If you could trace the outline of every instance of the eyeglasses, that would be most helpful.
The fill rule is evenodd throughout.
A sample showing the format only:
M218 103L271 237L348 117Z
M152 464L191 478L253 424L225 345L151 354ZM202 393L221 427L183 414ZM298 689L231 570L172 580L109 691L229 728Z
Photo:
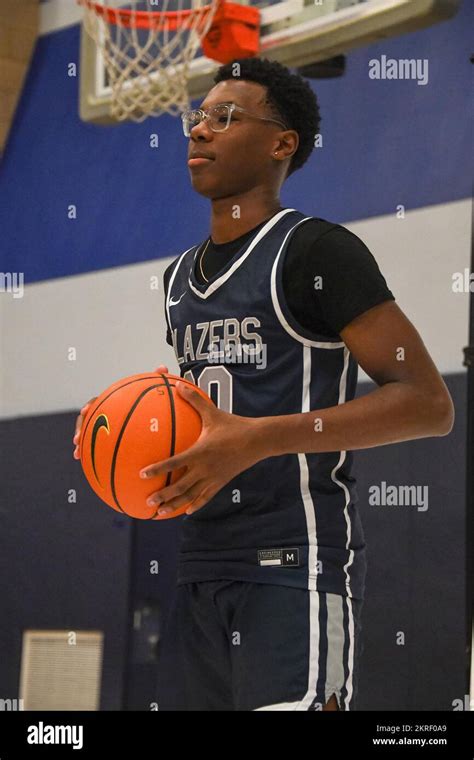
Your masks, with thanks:
M255 115L231 102L230 104L219 104L204 110L200 109L188 110L181 115L184 135L189 138L193 128L203 121L207 119L211 130L215 132L221 132L225 131L229 128L232 118L233 111L241 112L260 120L276 123L286 129L288 128L282 121L270 118Z

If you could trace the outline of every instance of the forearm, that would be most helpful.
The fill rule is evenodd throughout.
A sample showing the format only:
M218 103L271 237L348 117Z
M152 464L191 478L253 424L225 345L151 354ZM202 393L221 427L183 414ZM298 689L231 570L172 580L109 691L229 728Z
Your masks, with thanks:
M290 453L313 453L367 448L419 438L446 435L452 427L453 413L449 395L440 399L429 399L426 393L415 392L410 385L399 382L387 383L364 396L340 405L304 413L257 418L255 427L258 449L267 457Z

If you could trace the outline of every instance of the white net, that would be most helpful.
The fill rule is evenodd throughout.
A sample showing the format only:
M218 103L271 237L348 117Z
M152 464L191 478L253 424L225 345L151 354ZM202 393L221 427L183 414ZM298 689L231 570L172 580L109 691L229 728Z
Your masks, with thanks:
M199 49L202 38L207 34L221 0L130 0L126 5L118 0L104 0L97 2L90 0L77 0L84 7L84 27L99 47L104 60L108 85L111 89L111 116L118 121L131 120L139 122L150 116L158 116L165 112L177 115L190 105L187 89L190 64Z

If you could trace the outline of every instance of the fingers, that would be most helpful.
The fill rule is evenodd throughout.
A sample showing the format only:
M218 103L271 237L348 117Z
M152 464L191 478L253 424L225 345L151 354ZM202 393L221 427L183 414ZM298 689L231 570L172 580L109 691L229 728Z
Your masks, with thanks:
M154 371L154 372L159 373L169 373L169 371L166 365L159 365Z
M189 458L189 449L170 458L143 468L139 473L141 478L152 478L184 466L189 466L190 463Z
M186 512L189 516L207 504L210 499L216 494L219 489L215 489L215 487L208 485L204 489L199 496L192 501Z
M195 476L189 474L185 474L178 479L174 484L164 487L159 491L152 493L147 499L147 504L150 506L158 506L166 502L170 502L185 495L184 501L183 499L175 506L179 506L189 500L189 494L192 487L196 487ZM174 507L174 503L170 505Z
M205 481L198 481L181 493L173 498L168 498L165 503L157 504L157 514L162 515L169 514L185 504L189 504L189 508L195 508L202 498L203 492L206 490L205 485Z
M75 448L72 456L76 459L80 458L79 446L78 446L80 435L81 430L83 422L88 410L93 403L98 397L93 397L81 408L80 413L76 418L75 431L73 439L73 444L75 444Z

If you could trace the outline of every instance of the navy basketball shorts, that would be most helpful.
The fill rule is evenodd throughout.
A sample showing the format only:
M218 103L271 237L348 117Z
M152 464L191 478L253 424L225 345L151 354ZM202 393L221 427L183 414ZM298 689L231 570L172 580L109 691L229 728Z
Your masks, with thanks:
M179 664L180 709L194 711L321 710L335 693L339 710L354 710L360 654L362 650L361 633L361 615L362 601L335 594L290 587L243 581L217 580L186 583L177 587L177 594L171 614Z

